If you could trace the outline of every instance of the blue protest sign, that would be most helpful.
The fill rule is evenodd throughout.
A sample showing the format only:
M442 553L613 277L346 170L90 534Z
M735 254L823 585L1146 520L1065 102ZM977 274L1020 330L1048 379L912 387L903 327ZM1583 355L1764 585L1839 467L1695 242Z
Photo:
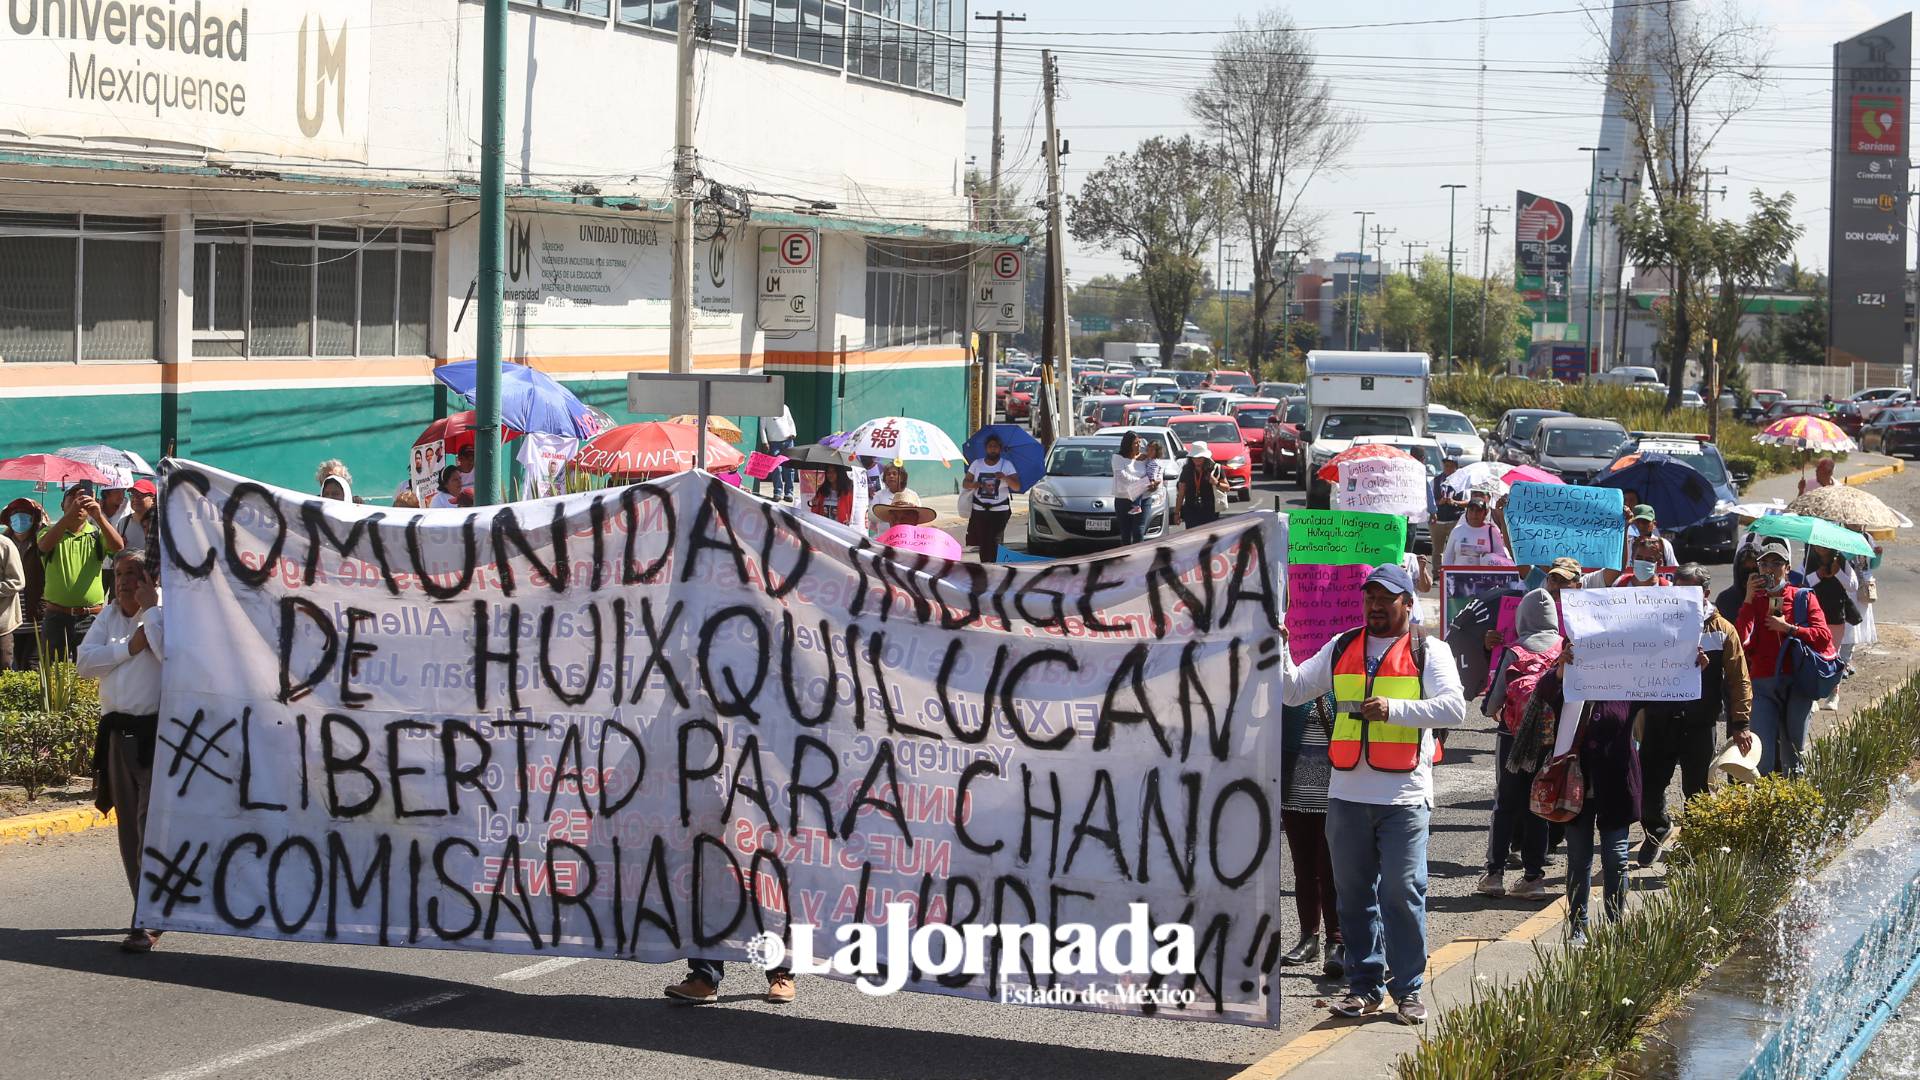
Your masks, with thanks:
M1623 568L1624 524L1622 493L1619 489L1522 482L1511 487L1505 510L1514 561L1519 564L1544 565L1559 557L1573 557L1585 567Z

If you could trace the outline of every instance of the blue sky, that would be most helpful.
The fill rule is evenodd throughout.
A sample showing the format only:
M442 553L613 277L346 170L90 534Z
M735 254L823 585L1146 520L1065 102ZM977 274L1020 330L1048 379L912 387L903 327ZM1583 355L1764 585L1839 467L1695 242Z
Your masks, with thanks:
M1476 16L1479 5L1461 0L1311 0L1283 6L1312 36L1337 97L1365 126L1341 171L1317 181L1306 202L1325 217L1321 255L1357 245L1360 209L1377 212L1367 221L1396 231L1385 239L1389 259L1405 257L1404 241L1425 242L1438 255L1448 242L1448 204L1442 183L1461 182L1457 241L1463 249L1472 235L1476 137L1476 55L1480 24L1357 27L1352 24ZM1065 95L1058 120L1072 147L1064 175L1069 193L1106 158L1156 134L1200 133L1185 107L1187 95L1203 78L1216 36L1261 5L1217 0L1179 5L1138 0L1047 0L1030 7L1007 6L1029 21L1009 26L1003 109L1006 130L1006 172L1037 196L1045 191L1038 103L1039 48L1057 48ZM1556 14L1488 21L1483 204L1511 208L1516 187L1558 198L1583 213L1589 157L1577 150L1597 138L1600 88L1580 73L1600 48L1576 0L1485 0L1489 17L1560 11ZM1771 30L1770 82L1755 108L1731 125L1708 164L1729 169L1714 207L1743 208L1749 191L1794 192L1805 233L1798 248L1802 263L1825 267L1831 44L1912 9L1887 0L1748 0L1749 15ZM975 22L968 93L969 151L984 169L990 144L992 23ZM1069 267L1073 281L1127 269L1118 255L1072 246ZM1499 268L1511 259L1511 214L1495 214L1492 264ZM1479 262L1478 237L1469 263Z

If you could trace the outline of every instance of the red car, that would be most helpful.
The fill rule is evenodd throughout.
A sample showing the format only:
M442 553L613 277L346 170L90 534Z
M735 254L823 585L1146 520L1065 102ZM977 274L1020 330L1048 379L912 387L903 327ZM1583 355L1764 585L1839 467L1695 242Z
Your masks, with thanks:
M1262 467L1264 452L1263 440L1269 419L1280 402L1275 399L1254 398L1235 402L1228 407L1227 413L1233 417L1240 428L1247 455L1253 467Z
M1300 437L1302 428L1308 421L1308 409L1305 397L1295 397L1283 400L1273 413L1263 438L1262 468L1266 477L1272 479L1301 474L1305 449Z
M1025 419L1031 416L1033 400L1038 391L1039 383L1038 378L1021 378L1013 381L1008 388L1005 405L1008 420Z
M1250 374L1244 371L1228 369L1215 369L1209 373L1204 388L1209 390L1242 393L1251 393L1254 387L1254 382Z
M1227 477L1231 488L1231 498L1245 501L1251 497L1252 470L1246 446L1234 418L1223 414L1195 414L1168 418L1166 425L1175 438L1190 446L1197 441L1206 443L1216 463Z

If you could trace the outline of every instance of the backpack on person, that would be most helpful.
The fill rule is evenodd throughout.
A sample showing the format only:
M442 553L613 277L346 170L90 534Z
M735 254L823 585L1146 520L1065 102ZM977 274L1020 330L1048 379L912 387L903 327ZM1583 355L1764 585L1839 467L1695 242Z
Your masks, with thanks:
M1795 696L1817 701L1833 696L1846 672L1846 665L1833 653L1823 654L1798 637L1788 636L1781 648L1782 659L1788 663L1790 689ZM1797 626L1805 628L1811 624L1808 608L1810 590L1802 588L1796 590L1793 601L1791 621Z

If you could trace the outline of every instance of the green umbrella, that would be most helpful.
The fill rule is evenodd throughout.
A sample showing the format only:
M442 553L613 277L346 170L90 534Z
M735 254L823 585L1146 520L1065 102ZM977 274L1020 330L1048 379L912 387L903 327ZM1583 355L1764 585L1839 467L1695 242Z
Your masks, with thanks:
M1874 553L1866 539L1858 533L1822 519L1798 514L1777 514L1764 516L1756 520L1751 527L1751 532L1765 536L1774 536L1797 540L1810 545L1832 549L1847 554L1870 556Z

